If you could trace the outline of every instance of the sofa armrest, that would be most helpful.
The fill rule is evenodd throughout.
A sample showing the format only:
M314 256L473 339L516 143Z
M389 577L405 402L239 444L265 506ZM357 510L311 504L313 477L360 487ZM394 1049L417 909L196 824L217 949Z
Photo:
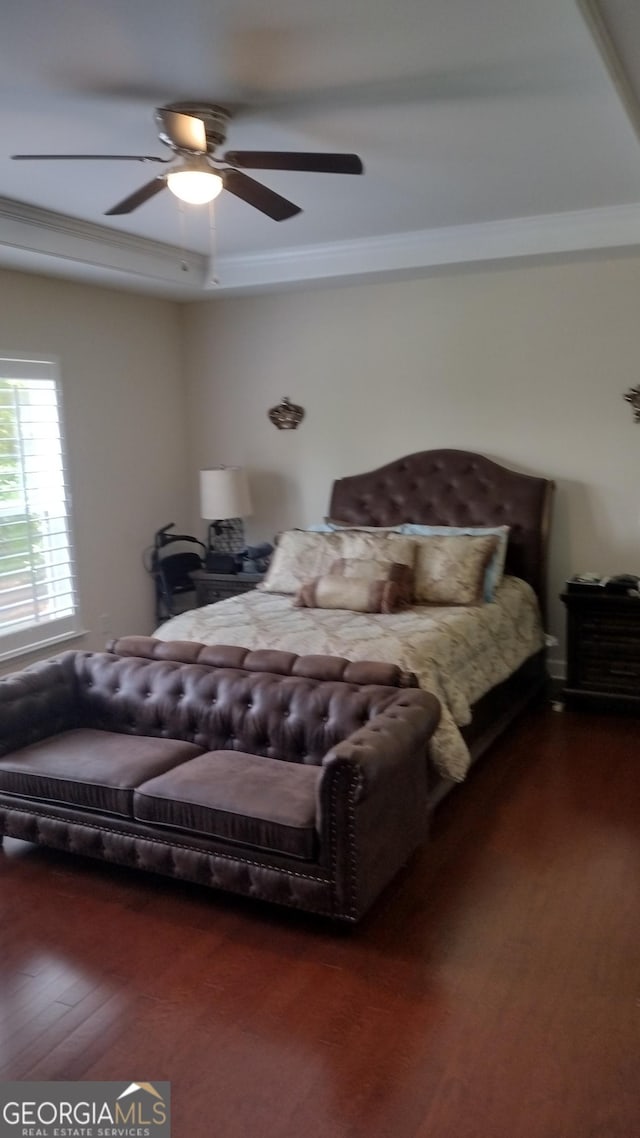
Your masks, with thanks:
M422 755L426 754L426 745L440 720L440 705L436 697L426 692L410 690L400 696L369 722L331 749L323 759L323 774L319 786L320 799L328 800L329 783L343 765L349 778L357 782L354 802L359 802L385 784L404 763L411 760L417 750Z
M428 741L440 719L440 705L433 695L420 691L406 691L366 724L329 751L323 761L323 770L317 793L317 821L320 837L321 857L331 873L334 915L353 921L358 919L425 838L428 830L427 790L428 786Z
M74 666L75 651L70 651L53 658L38 662L20 671L0 677L0 754L4 754L75 726L77 722L76 693Z

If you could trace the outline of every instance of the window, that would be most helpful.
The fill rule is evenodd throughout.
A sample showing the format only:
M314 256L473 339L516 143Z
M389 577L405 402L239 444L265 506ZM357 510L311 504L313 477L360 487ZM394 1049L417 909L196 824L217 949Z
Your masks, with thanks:
M66 480L59 394L55 364L47 361L0 358L0 660L70 636L80 631L76 593L69 496Z

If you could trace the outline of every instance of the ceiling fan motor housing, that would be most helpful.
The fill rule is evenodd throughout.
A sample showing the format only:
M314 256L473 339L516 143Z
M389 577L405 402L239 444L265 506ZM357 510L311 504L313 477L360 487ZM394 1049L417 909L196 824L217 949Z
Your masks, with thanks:
M166 132L161 113L162 110L167 110L199 119L204 125L207 147L207 153L212 153L226 141L227 129L231 116L228 110L218 105L188 101L167 104L155 112L155 117L161 141L174 150L180 149L175 142Z

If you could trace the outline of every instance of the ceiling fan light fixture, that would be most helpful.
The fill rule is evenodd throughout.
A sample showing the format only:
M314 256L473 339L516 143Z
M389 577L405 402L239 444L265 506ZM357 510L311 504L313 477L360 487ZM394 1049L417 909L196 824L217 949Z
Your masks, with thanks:
M185 159L180 167L175 168L167 174L167 186L172 193L181 200L190 204L204 204L210 202L219 195L223 187L222 178L212 170L206 160L196 159Z

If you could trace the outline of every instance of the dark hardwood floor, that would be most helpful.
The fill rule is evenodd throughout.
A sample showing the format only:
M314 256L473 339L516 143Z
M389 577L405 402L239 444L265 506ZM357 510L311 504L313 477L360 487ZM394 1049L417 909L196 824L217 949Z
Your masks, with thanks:
M640 720L542 709L530 712L437 812L429 842L359 927L348 931L311 918L6 840L0 859L1 1079L68 1079L171 1080L174 1138L504 1138L636 1138L640 1127Z

